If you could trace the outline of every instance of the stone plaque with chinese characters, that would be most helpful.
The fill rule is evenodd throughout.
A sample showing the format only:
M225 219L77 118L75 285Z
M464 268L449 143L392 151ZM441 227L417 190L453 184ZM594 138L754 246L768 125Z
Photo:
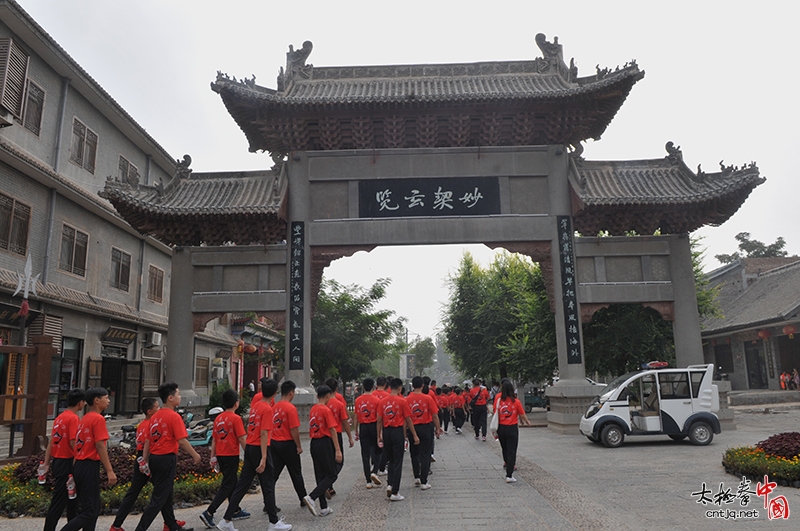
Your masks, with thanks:
M290 317L287 326L287 333L289 352L289 370L303 370L303 363L304 299L304 261L305 245L304 222L292 222L291 227L290 256L290 274L289 299Z
M570 216L557 216L558 228L559 258L561 274L562 292L567 348L567 359L569 364L582 364L582 355L580 339L580 324L577 294L575 267L573 234Z
M461 178L420 178L359 181L359 218L372 218L429 216L460 216L500 214L500 203L499 182L496 177L465 177Z

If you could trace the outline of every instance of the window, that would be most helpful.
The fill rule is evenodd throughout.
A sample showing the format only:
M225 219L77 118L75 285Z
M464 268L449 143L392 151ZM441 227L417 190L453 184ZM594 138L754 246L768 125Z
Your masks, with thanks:
M164 271L152 265L149 266L148 287L148 293L147 295L148 299L154 302L161 303L163 299Z
M25 82L28 70L29 56L11 37L0 38L0 105L12 114L15 118L20 119L23 111Z
M59 264L59 269L84 277L86 272L86 266L88 243L88 235L76 229L65 224L62 229L62 237Z
M209 377L209 358L196 357L195 382L195 387L198 388L208 387Z
M73 124L73 129L72 142L70 150L70 160L81 167L94 174L98 140L98 136L75 117Z
M28 86L23 119L23 123L24 127L39 136L41 127L45 95L44 90L33 82L29 80L27 86Z
M26 255L27 249L28 228L30 220L31 208L18 202L11 197L4 194L0 193L0 248L21 255Z
M143 361L142 391L147 392L157 392L159 385L160 385L161 365L161 361Z
M124 291L128 291L129 287L131 255L115 248L112 248L111 281L111 286Z
M120 181L133 185L133 186L138 185L139 181L138 168L127 160L124 156L119 156L119 175Z
M685 372L678 372L674 373L659 373L658 377L662 399L685 399L690 397L688 374Z

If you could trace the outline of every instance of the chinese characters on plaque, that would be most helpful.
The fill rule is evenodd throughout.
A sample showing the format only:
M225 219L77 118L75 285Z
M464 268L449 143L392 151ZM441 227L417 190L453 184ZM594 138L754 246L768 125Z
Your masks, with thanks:
M577 287L575 269L573 234L570 216L557 216L558 229L557 236L559 240L559 258L561 274L562 291L567 347L567 359L569 364L582 364L582 356L580 338L580 323L577 299Z
M454 216L485 215L500 214L499 180L494 177L466 177L439 179L432 178L390 179L359 181L359 218Z
M304 263L305 259L304 234L304 222L292 222L291 227L290 256L289 318L287 325L287 332L289 343L289 370L303 370L304 303Z

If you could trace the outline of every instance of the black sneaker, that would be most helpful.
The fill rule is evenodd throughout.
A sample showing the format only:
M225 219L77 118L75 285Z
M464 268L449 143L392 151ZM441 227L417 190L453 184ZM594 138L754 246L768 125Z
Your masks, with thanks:
M231 518L231 520L235 520L233 521L247 519L251 517L250 513L240 509L239 511L234 514Z
M216 528L216 523L214 519L213 515L207 511L202 512L199 517L205 526L210 529L212 528Z

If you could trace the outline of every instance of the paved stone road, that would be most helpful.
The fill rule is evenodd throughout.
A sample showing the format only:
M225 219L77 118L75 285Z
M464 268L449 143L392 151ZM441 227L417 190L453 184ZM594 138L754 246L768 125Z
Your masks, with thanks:
M434 488L425 492L414 488L409 459L406 453L401 493L407 497L403 502L388 502L383 488L365 490L357 447L345 451L345 467L336 485L338 495L330 502L335 514L324 518L315 517L299 505L286 472L277 484L277 501L286 520L299 530L386 531L401 529L447 531L480 529L527 530L703 530L707 529L756 530L796 528L800 517L800 489L778 487L775 494L787 496L791 513L790 520L768 520L760 498L753 498L747 509L761 509L758 520L737 521L706 518L706 511L719 507L699 505L692 493L700 490L703 482L716 494L721 483L735 492L739 480L725 473L720 464L723 451L732 446L751 445L777 432L798 430L800 426L800 403L772 406L766 415L764 406L736 407L737 431L722 432L709 447L695 447L685 441L676 443L665 437L629 438L621 448L609 449L578 436L561 436L542 428L521 429L517 484L505 484L499 443L475 441L470 434L443 436L436 444L436 459L430 481ZM254 517L235 524L239 531L264 531L267 521L259 495L248 495L242 504ZM14 520L0 519L0 529L19 531L42 530L42 518L21 518ZM178 516L202 531L198 508L177 510ZM313 475L307 440L304 440L303 464L307 487L313 487ZM113 517L100 517L97 530L107 531ZM124 528L134 530L139 515L131 515ZM160 529L161 523L158 519L150 529ZM723 505L722 509L739 509L732 505Z

